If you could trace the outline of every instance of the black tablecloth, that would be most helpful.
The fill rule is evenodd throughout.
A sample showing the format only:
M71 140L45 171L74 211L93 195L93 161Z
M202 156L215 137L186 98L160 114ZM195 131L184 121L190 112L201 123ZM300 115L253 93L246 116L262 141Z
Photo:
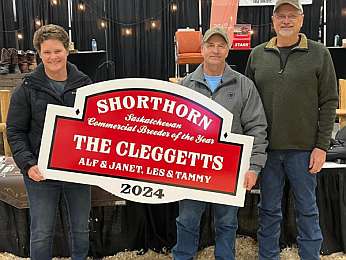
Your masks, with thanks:
M169 249L175 244L176 236L175 219L178 213L178 203L174 203L158 205L151 205L131 202L127 202L126 206L98 206L92 208L90 219L90 255L96 257L115 254L120 251L129 250L141 250L145 252L148 248L158 251L168 248ZM318 178L317 199L320 211L320 222L324 238L322 249L322 254L328 254L339 251L346 251L346 169L323 169ZM29 256L29 218L28 209L17 209L5 203L0 201L0 251L9 252L19 256ZM247 194L246 199L246 206L239 211L239 228L238 233L255 237L257 229L257 218L258 214L257 207L259 195ZM283 202L284 216L284 221L282 225L281 247L294 243L296 234L293 197L287 185ZM54 246L54 256L69 256L68 235L68 227L65 207L61 202L58 216ZM208 208L202 219L200 247L204 247L213 244L212 212Z
M320 224L324 239L322 246L322 254L329 254L340 251L346 252L346 168L337 168L333 169L325 169L318 175L317 202L319 206L320 216Z

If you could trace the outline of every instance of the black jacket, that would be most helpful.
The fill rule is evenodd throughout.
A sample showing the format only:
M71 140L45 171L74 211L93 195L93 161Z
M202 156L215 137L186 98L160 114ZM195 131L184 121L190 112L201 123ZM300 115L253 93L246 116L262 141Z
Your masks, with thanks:
M23 174L27 174L28 169L32 166L37 164L44 124L47 105L52 104L67 106L72 107L74 104L76 89L92 83L90 78L77 69L75 65L68 63L68 79L63 93L61 96L50 87L45 73L42 62L32 73L25 77L22 84L15 89L12 95L7 118L7 136L15 162Z

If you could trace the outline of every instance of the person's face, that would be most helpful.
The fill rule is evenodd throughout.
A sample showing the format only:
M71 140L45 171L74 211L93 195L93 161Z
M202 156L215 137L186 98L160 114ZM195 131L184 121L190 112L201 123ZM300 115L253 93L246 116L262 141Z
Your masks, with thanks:
M222 36L216 34L209 38L207 42L203 43L201 51L204 59L204 64L209 65L223 65L225 61L226 57L227 59L229 49L226 42Z
M66 69L68 52L61 41L53 39L49 39L42 42L41 45L40 56L44 65L45 69L46 70L51 73L58 73Z
M277 36L286 37L290 37L297 36L302 26L303 22L304 15L298 10L291 5L287 4L282 4L276 11L272 17L275 32L276 32Z

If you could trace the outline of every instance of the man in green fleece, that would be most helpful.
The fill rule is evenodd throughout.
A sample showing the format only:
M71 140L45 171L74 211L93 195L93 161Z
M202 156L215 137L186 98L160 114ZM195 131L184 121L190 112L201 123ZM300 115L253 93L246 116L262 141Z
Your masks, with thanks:
M305 34L299 33L303 22L303 9L299 0L277 0L272 18L276 36L269 41L254 48L250 55L246 70L246 75L253 80L259 92L263 102L268 122L268 138L269 142L267 162L260 175L261 200L259 206L260 219L258 232L259 250L259 259L279 259L279 249L280 223L282 219L281 203L285 178L286 176L290 182L295 199L296 219L298 230L297 242L301 259L319 259L319 253L322 241L322 236L319 224L319 215L315 197L316 175L324 164L335 117L338 100L335 70L328 50L322 45L306 38Z

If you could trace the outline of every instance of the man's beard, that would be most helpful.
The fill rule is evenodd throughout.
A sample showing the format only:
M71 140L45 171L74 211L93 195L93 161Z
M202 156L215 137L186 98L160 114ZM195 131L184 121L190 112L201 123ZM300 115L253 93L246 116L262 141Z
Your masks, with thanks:
M279 31L279 35L285 37L290 37L294 34L294 30L290 29L289 29L283 28L285 29L280 29Z

